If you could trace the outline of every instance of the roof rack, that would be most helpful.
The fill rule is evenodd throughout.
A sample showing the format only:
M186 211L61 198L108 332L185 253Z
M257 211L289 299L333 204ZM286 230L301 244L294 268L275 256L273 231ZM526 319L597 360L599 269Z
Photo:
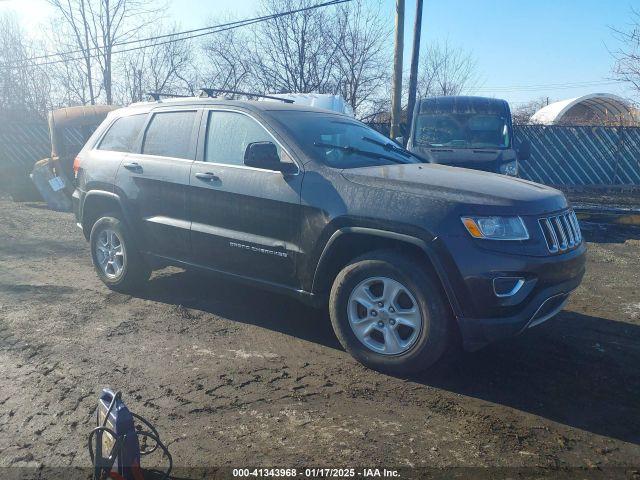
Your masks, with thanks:
M167 93L149 92L146 94L151 97L154 101L160 101L162 97L173 98L190 98L186 95L170 94Z
M277 97L269 95L246 92L230 90L220 89L206 88L202 88L199 96L202 98L215 97L217 93L232 94L239 95L243 95L249 97L254 97L263 98L281 101L285 103L294 103L294 101L289 99Z

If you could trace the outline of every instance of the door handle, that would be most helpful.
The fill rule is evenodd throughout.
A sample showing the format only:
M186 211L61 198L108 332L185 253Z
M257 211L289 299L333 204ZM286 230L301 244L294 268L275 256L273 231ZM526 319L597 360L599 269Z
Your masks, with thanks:
M207 173L197 173L196 172L195 177L203 181L207 181L209 182L221 180L220 179L216 174L209 172L205 172Z
M133 171L140 173L144 170L143 169L142 167L139 163L133 162L131 163L126 163L122 166L128 170Z

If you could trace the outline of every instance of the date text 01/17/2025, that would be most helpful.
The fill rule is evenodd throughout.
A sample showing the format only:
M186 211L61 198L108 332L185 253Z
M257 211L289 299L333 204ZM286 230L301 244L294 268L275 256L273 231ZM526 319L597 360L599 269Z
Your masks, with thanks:
M239 478L246 477L268 477L291 478L303 477L304 478L395 478L399 477L399 471L391 469L367 468L360 469L350 468L307 468L303 469L289 468L234 468L232 472L233 477Z

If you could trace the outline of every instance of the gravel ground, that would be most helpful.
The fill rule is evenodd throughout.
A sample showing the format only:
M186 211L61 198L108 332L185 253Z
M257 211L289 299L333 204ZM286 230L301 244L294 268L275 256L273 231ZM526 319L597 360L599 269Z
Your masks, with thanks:
M640 188L630 189L622 187L617 192L614 186L607 189L602 189L586 188L582 189L570 188L565 188L565 194L574 205L598 209L608 208L630 210L628 209L636 210L640 209ZM556 187L562 190L562 187Z
M57 467L90 465L85 439L93 426L97 396L104 385L122 391L129 408L153 421L167 444L178 467L260 466L523 467L606 469L611 466L640 467L640 229L583 225L589 244L587 276L559 317L517 338L462 357L445 370L409 379L396 378L364 369L339 347L325 314L284 297L170 268L155 273L147 289L135 297L111 292L99 282L91 266L87 244L69 215L49 211L39 204L16 204L0 199L0 467L36 466Z

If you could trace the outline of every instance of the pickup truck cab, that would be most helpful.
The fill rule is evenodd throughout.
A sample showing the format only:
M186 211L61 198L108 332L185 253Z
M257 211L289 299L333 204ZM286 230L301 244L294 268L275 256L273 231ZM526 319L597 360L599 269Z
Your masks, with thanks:
M293 296L307 303L329 309L332 325L343 347L366 366L390 372L405 373L424 369L434 364L457 337L469 351L523 331L546 320L559 312L583 276L585 247L575 215L563 194L549 187L501 175L423 163L379 133L347 115L295 104L206 98L193 98L136 104L111 113L81 151L76 163L77 188L73 196L77 221L90 245L93 264L100 279L110 288L124 292L144 287L152 269L173 265L219 275L240 285L249 284Z

